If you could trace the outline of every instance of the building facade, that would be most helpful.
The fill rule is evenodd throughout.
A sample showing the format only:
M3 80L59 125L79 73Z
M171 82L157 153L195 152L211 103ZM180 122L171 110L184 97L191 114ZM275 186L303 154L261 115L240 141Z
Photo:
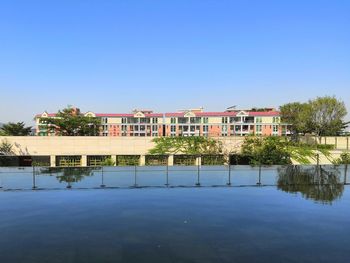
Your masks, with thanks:
M101 122L100 131L100 136L116 136L139 137L184 136L226 137L227 136L245 136L251 134L265 136L285 136L290 134L288 130L288 125L281 122L280 116L279 112L271 108L261 109L256 110L252 109L248 110L242 110L228 109L222 112L205 112L203 108L195 109L183 110L171 113L155 113L150 110L135 110L131 113L127 114L113 113L110 114L87 112L83 114L86 116L99 118ZM41 122L41 118L55 117L55 114L44 113L36 115L36 135L41 136L53 136L57 133L48 131L47 125Z

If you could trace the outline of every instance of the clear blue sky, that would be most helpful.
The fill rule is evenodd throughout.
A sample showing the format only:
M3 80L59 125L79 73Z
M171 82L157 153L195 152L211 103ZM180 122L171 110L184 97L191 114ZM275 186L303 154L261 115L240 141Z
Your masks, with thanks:
M158 1L154 0L142 1L123 0L115 1L62 1L0 0L0 122L23 120L30 124L34 114L45 110L53 112L69 104L79 106L83 111L108 112L128 112L134 108L150 108L156 111L172 111L182 108L204 106L206 110L223 110L230 105L237 105L243 108L255 106L278 106L289 101L305 101L316 96L333 95L344 100L350 112L350 1L325 0L253 1L190 0Z

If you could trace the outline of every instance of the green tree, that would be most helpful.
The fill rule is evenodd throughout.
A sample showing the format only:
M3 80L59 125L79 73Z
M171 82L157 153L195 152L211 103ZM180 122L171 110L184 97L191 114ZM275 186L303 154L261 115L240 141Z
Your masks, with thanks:
M1 129L0 130L0 134L4 136L28 136L31 132L32 127L25 127L25 123L24 122L20 122L14 123L10 122L8 123L3 125Z
M330 151L333 146L329 145L316 148L316 145L309 145L304 143L291 141L284 138L279 137L275 136L265 137L259 137L247 136L242 146L241 151L241 155L244 157L248 157L251 165L282 165L291 164L293 159L294 160L302 164L310 164L311 160L316 160L318 152L321 152L325 157L330 158Z
M286 142L281 140L279 137L270 137L262 138L249 136L246 137L241 150L241 154L249 157L251 165L260 165L258 164L267 165L280 165L291 164L291 155L286 146Z
M95 136L99 135L100 120L98 118L94 117L85 116L81 113L79 109L73 108L69 106L68 107L58 112L55 117L45 118L41 118L40 121L42 124L46 124L47 129L51 132L55 132L59 135L64 136Z
M214 139L210 138L195 136L189 137L161 137L153 139L155 146L148 152L151 154L158 154L162 155L169 154L175 154L177 153L193 155L202 154L223 154L223 147L222 142Z
M313 100L309 101L310 108L309 106L308 114L310 117L308 125L310 130L314 132L317 136L335 136L342 132L346 125L343 120L347 113L347 111L344 102L336 99L335 97L326 96L324 97L319 97Z
M309 131L308 128L309 118L307 113L308 113L310 105L307 103L292 102L294 103L289 103L281 106L280 109L281 121L290 125L289 128L291 132L293 141L298 141L298 136L300 133L303 134L307 133Z

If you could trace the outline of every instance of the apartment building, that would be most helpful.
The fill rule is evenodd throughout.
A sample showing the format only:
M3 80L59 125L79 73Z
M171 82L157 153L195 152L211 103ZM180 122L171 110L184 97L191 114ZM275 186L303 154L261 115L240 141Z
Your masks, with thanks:
M101 119L100 136L129 136L148 137L171 136L202 136L213 137L236 136L243 136L251 134L266 136L274 135L277 136L284 136L289 135L288 125L281 122L279 112L272 108L241 110L230 108L222 112L205 112L202 107L197 109L181 110L177 112L169 113L155 113L150 110L135 110L131 113L127 114L115 113L98 113L88 112L84 114L85 116L96 117ZM50 114L45 112L36 116L36 134L42 136L49 135L53 136L55 133L48 134L46 126L41 124L40 119L47 117L55 117L55 114Z

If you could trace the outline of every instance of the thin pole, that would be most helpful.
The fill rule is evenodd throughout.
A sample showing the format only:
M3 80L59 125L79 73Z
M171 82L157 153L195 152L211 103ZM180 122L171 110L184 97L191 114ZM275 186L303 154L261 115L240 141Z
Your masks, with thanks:
M257 185L261 185L261 164L259 164L259 172L258 181Z
M319 167L320 169L319 164L320 160L319 159L319 155L317 152L316 157L317 164L316 167L317 176L319 177Z
M197 167L197 181L196 186L200 186L200 166L198 162Z
M169 167L167 162L166 167L166 184L165 184L168 188L169 184Z
M100 186L102 188L106 187L105 186L104 181L104 175L103 166L100 168L102 169L101 173L102 171L101 177L102 175L102 182Z
M67 188L70 189L72 188L70 178L69 177L71 177L71 173L70 175L69 173L68 178L69 179L68 182ZM69 172L71 169L75 169L73 168L68 167L63 169L67 169Z
M339 148L338 147L338 140L336 136L335 138L335 149Z
M230 186L231 184L231 165L229 162L228 169L228 181L227 185Z
M32 169L32 177L33 175L32 180L33 186L32 184L32 189L36 189L37 188L36 185L35 170L35 166L33 166Z
M344 178L344 185L348 184L347 183L347 176L348 164L345 165Z
M137 167L135 164L134 169L134 187L137 187Z

